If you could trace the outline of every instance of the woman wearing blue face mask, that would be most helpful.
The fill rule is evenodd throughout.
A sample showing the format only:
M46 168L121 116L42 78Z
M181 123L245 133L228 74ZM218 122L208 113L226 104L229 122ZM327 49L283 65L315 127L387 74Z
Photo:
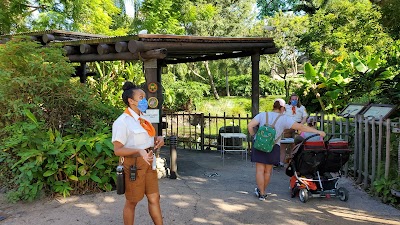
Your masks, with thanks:
M294 121L299 123L301 124L305 124L308 116L308 114L305 108L301 103L297 94L293 93L290 97L289 102L289 104L286 104L286 110L285 114L291 117Z
M301 103L297 94L293 93L290 97L288 103L290 103L285 105L285 115L289 116L290 117L296 122L301 124L305 124L308 116L306 109ZM293 147L293 144L281 144L280 161L279 166L283 167L284 165L286 153L286 149L290 149L290 151ZM293 129L288 129L284 131L283 136L285 138L294 138L295 134L295 130Z
M115 155L120 156L120 163L123 165L125 189L125 205L123 211L123 219L125 225L134 225L135 209L136 206L143 198L145 194L148 201L148 210L154 224L159 225L163 224L160 203L160 197L158 183L157 170L153 170L151 164L154 158L153 150L161 147L165 144L163 137L157 136L154 128L151 123L142 117L148 107L145 92L131 82L126 82L123 86L123 91L122 98L127 107L122 115L113 123L112 132L112 142L114 146L114 151Z

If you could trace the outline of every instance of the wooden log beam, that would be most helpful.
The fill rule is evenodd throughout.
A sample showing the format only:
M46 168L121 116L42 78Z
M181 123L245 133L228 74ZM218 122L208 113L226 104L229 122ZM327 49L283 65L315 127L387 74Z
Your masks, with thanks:
M167 50L165 49L156 49L154 50L153 50L141 53L133 53L127 52L115 53L111 53L102 55L94 54L70 55L68 56L71 62L84 62L105 61L126 60L133 60L160 59L164 59L167 55Z
M99 44L97 47L97 51L99 55L102 55L111 53L115 53L116 51L115 52L115 47L111 45L107 44Z
M88 44L81 44L80 47L80 53L84 54L88 54L97 53L97 49L94 47Z
M128 43L126 42L116 42L115 45L115 51L119 53L122 52L127 52L128 50Z
M218 55L214 55L200 56L192 58L184 58L172 60L165 60L166 65L167 64L175 64L192 62L205 61L216 60L232 58L248 57L254 54L255 53L251 51L247 51L245 52L231 53L227 53ZM260 52L261 56L263 54L272 54L276 53L280 50L276 48L268 48L261 51Z
M147 51L154 49L165 48L170 52L180 52L195 51L212 52L231 51L241 51L255 49L272 48L276 46L272 41L268 42L259 43L255 42L247 43L235 43L231 42L221 43L214 43L204 42L200 43L182 42L145 42L133 40L128 41L128 48L131 53Z
M43 33L42 38L43 43L48 43L55 40L55 39L54 35L50 34L44 34Z
M80 51L78 47L74 46L64 46L64 51L65 49L67 57L69 55L81 54L80 53Z

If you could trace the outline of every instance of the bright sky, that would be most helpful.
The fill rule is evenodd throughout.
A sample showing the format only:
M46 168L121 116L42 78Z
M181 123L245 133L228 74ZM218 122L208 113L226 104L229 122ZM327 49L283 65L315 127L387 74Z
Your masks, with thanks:
M134 17L134 0L124 0L125 5L126 9L126 14L130 17Z

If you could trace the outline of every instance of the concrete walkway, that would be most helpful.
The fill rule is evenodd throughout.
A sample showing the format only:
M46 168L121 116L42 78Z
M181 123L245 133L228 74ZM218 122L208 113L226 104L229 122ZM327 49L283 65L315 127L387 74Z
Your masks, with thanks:
M362 225L371 224L400 224L400 211L373 199L353 185L352 181L342 178L339 185L348 189L350 197L347 202L343 202L336 198L317 198L311 199L306 203L301 203L298 198L290 198L289 185L289 179L282 169L275 169L268 191L270 195L266 201L260 201L254 196L255 180L255 169L250 161L242 160L239 154L227 153L223 167L219 152L206 152L183 150L178 150L178 170L179 176L177 180L165 179L160 179L161 204L165 225L198 224L213 224L217 225L228 224L242 225L247 224L296 224L300 225L309 224L322 225L336 224ZM0 213L7 215L7 219L0 221L0 225L26 225L31 224L50 225L99 225L122 224L122 212L124 201L124 196L120 196L113 192L82 196L74 196L66 199L42 200L27 204L7 204L0 198ZM153 224L147 211L147 203L144 199L137 207L135 225L142 225ZM163 150L162 156L168 157L168 147Z

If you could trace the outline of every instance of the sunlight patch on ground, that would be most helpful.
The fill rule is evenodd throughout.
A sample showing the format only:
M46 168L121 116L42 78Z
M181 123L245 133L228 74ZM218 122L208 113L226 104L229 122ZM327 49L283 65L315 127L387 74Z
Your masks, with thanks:
M100 215L100 211L97 209L97 205L93 204L86 203L84 204L75 204L76 207L82 208L84 209L89 213L93 215Z
M189 207L190 205L190 204L186 202L180 201L181 202L176 202L173 204L179 207Z
M79 201L79 197L77 196L71 196L73 197L63 198L58 198L55 200L62 204L74 202Z
M308 208L298 207L294 207L292 208L290 207L285 209L289 211L289 212L296 213L308 213L317 214L315 213L323 214L323 212L319 210L310 208L306 209Z
M168 197L172 199L183 200L190 200L193 198L189 196L180 195L176 194L173 195L168 195Z
M114 197L106 196L105 196L103 200L103 201L108 203L112 203L116 201Z
M195 182L195 183L198 182L207 182L208 180L204 178L196 177L191 177L190 182L189 180L190 183Z
M220 225L223 223L215 221L210 221L203 218L200 218L196 217L198 218L193 218L193 221L198 223L211 224Z
M400 220L392 220L380 218L376 216L372 215L368 215L368 213L366 213L362 215L359 214L351 211L349 211L349 209L344 210L330 209L328 212L336 216L338 216L344 219L345 219L357 222L366 222L371 223L386 224L390 225L389 224L397 225L400 224Z
M230 204L220 199L212 199L213 204L217 206L218 208L227 212L233 212L238 213L239 211L243 211L248 209L249 207L246 206L242 204Z

